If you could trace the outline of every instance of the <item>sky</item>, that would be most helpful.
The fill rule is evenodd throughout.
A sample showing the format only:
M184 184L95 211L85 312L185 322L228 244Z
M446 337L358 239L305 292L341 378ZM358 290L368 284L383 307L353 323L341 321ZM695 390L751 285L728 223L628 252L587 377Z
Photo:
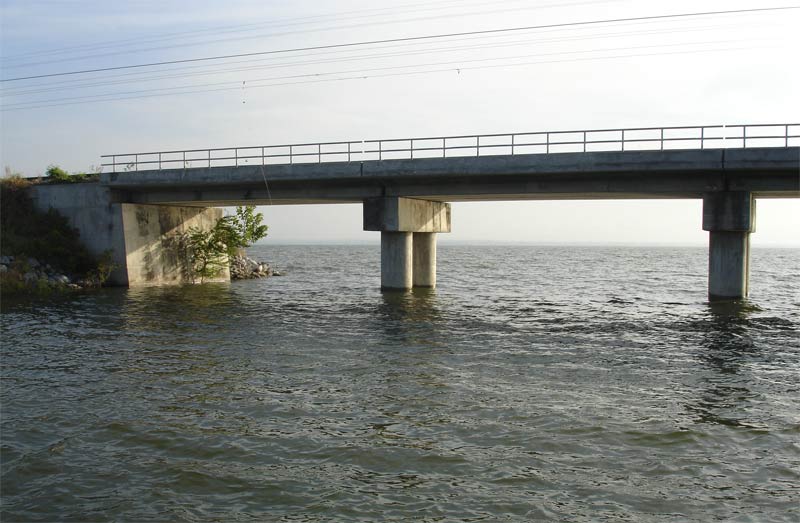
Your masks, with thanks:
M800 42L800 9L573 25L562 24L675 14L792 6L791 0L740 1L736 0L489 0L301 1L52 1L0 0L0 165L28 176L40 175L53 163L73 172L97 169L103 153L407 137L604 128L766 123L800 123L800 69L795 65ZM700 201L548 201L453 203L453 231L441 241L705 245ZM261 206L270 230L269 242L323 242L378 241L378 233L362 231L360 205ZM759 200L755 246L800 246L800 200ZM429 35L547 25L559 27L377 45L301 51L20 80L14 78L160 62Z

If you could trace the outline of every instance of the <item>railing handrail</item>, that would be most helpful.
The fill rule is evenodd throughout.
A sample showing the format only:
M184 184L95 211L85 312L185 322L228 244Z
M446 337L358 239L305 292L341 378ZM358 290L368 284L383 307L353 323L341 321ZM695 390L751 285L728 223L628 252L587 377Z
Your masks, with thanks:
M159 171L166 164L202 162L211 167L212 163L233 160L238 167L240 160L261 159L264 166L267 159L286 158L289 165L296 158L316 156L319 163L334 161L358 161L383 160L385 154L406 153L413 159L416 152L440 151L445 158L448 150L475 149L478 157L481 150L506 147L511 150L511 155L528 154L554 154L553 147L573 145L583 146L581 150L567 152L587 152L587 146L601 144L620 144L620 151L625 151L625 144L644 143L653 143L663 150L665 142L698 142L697 149L708 149L709 142L742 141L741 147L727 145L726 148L749 148L756 141L784 139L784 147L790 147L789 140L800 138L800 134L790 134L790 128L800 127L800 123L762 124L727 124L696 126L676 126L540 131L422 137L298 143L141 152L102 155L101 158L111 158L113 162L100 164L112 167L114 173L119 165L138 170L139 165L158 164ZM747 133L748 128L782 128L782 134L773 134L762 136ZM700 136L665 136L665 131L697 132ZM581 136L580 140L554 141L550 138L572 134ZM620 133L619 138L592 139L591 134ZM544 153L516 152L521 148L545 147ZM540 136L546 141L532 142L519 142L519 137ZM735 134L710 135L706 131L716 129L733 130ZM448 145L446 141L475 139L475 144ZM486 143L486 138L510 138L510 143ZM641 138L630 134L659 131L659 136ZM407 141L408 147L385 149L384 144L395 144ZM440 141L441 145L426 147L414 142ZM213 152L229 151L234 155L214 157ZM186 154L206 153L205 157L187 158ZM163 159L164 155L183 155L177 159ZM287 153L271 154L275 149L288 149ZM294 152L298 148L317 148L311 151ZM363 159L365 154L377 154L378 158ZM341 146L343 150L323 150L331 146ZM158 160L138 159L149 156L157 156ZM256 152L260 149L259 155L246 155L251 150ZM361 144L361 150L353 150L352 145ZM352 160L353 156L360 155L360 159ZM337 159L346 155L348 160Z

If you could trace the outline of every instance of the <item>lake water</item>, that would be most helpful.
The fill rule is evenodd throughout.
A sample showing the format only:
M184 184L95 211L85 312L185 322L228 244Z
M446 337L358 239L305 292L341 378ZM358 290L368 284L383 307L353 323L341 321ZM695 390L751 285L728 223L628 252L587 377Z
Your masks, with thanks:
M112 289L40 301L4 301L2 306L1 521L657 521L799 521L800 510L800 250L754 250L750 301L736 305L710 305L706 300L706 249L681 248L441 246L439 250L439 288L434 291L380 293L378 246L259 246L250 253L284 270L287 275L263 280L169 288Z

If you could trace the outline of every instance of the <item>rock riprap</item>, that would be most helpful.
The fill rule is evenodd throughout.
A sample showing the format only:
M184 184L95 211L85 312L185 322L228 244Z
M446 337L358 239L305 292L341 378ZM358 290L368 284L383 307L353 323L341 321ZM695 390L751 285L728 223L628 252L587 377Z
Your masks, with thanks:
M257 261L244 255L236 255L230 259L230 275L232 280L253 279L274 276L281 276L282 274L270 266L269 264Z
M6 279L17 280L29 287L80 288L97 287L101 285L101 281L90 278L72 278L58 269L53 267L34 258L10 256L0 256L0 272Z

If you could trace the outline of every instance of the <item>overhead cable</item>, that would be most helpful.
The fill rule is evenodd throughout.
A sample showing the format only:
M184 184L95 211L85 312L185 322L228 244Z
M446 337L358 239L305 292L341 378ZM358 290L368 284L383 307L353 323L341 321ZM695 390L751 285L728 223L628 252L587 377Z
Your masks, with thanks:
M6 82L100 72L196 62L246 57L250 56L269 55L324 49L343 48L378 44L446 38L470 35L503 33L573 26L582 26L637 21L736 14L763 12L773 12L800 9L800 6L788 6L786 7L777 7L701 12L610 19L519 27L494 29L408 37L325 45L297 48L245 53L157 62L53 73L12 78L0 80L0 82Z

